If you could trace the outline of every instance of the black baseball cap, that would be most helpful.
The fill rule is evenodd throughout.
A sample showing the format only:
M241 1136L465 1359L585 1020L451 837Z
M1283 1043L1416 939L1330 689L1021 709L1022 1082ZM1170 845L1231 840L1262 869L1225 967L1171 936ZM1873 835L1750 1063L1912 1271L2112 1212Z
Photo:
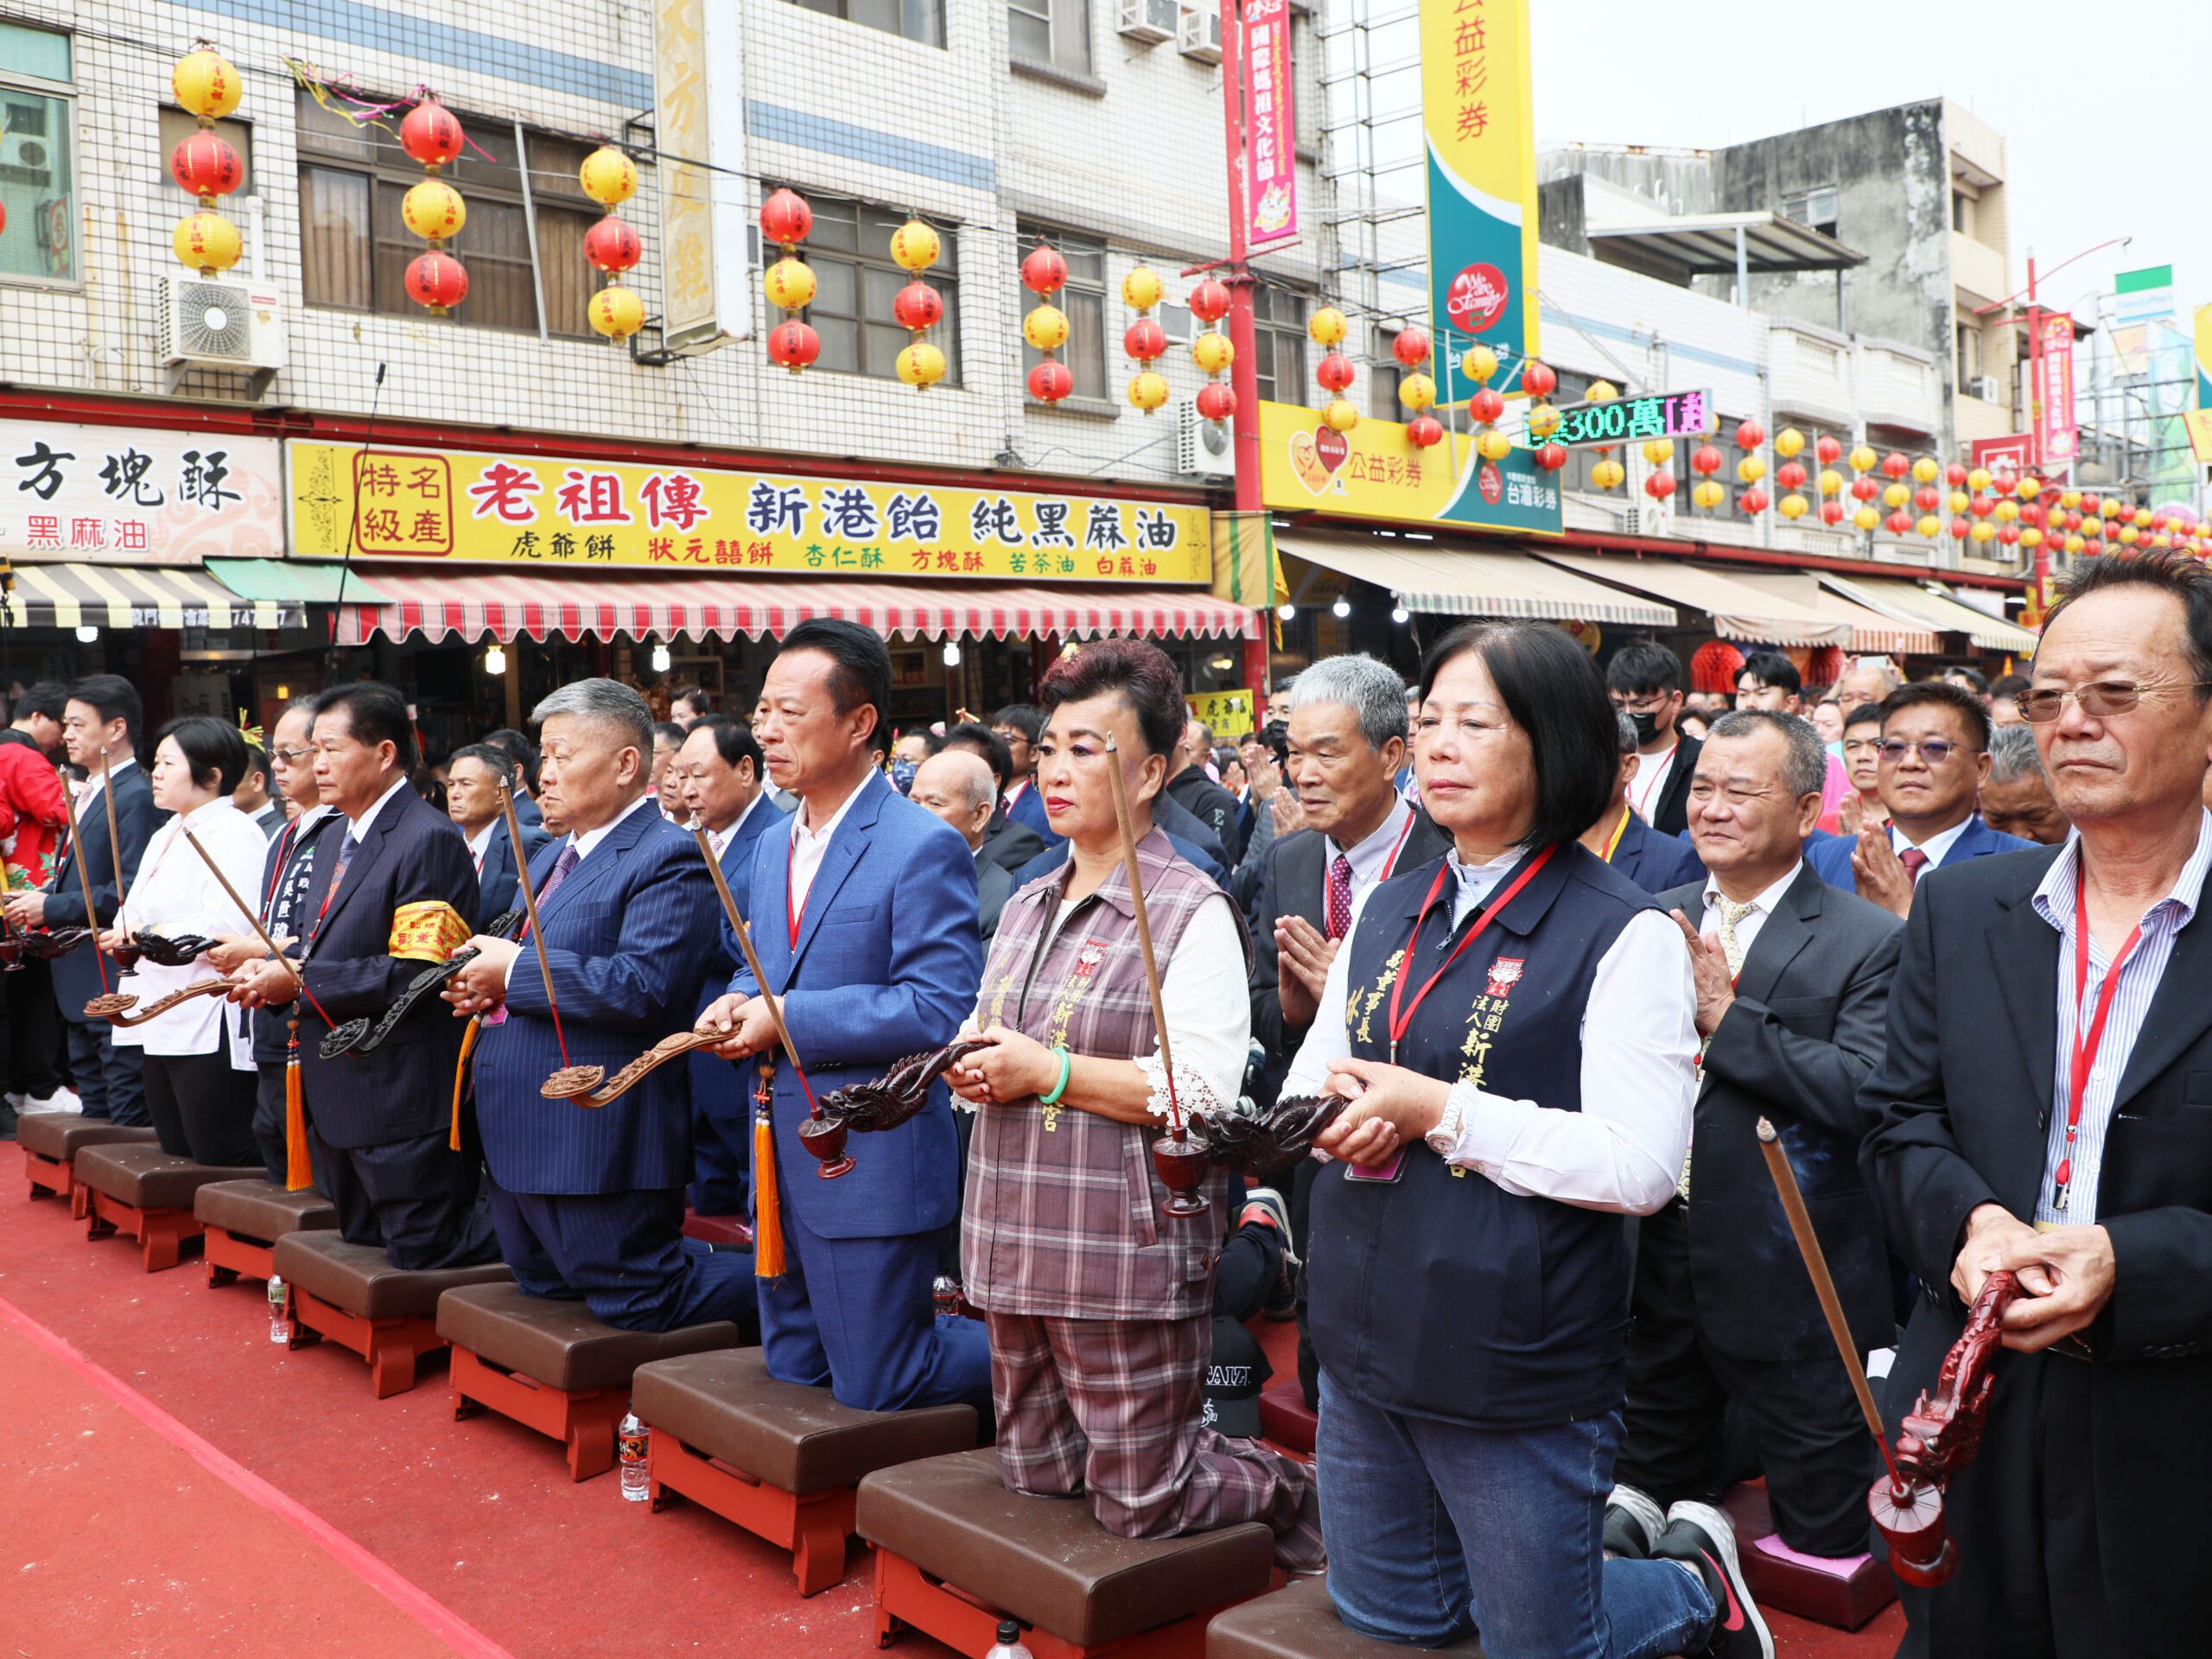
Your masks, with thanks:
M1258 1338L1241 1323L1223 1314L1212 1320L1212 1352L1208 1364L1201 1425L1233 1439L1258 1439L1262 1433L1259 1408L1261 1391L1274 1373Z

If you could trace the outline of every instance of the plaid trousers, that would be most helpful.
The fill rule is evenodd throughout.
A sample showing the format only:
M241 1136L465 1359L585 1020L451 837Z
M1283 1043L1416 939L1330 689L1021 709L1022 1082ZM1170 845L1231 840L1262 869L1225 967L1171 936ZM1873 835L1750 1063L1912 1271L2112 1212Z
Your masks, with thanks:
M1110 1534L1138 1539L1170 1538L1255 1519L1276 1532L1275 1563L1291 1570L1313 1570L1325 1565L1314 1478L1306 1465L1252 1440L1233 1440L1200 1426L1205 1373L1211 1346L1211 1316L1171 1320L1084 1319L988 1313L1001 1471L1008 1488L1030 1495L1071 1497L1087 1493L1095 1518Z

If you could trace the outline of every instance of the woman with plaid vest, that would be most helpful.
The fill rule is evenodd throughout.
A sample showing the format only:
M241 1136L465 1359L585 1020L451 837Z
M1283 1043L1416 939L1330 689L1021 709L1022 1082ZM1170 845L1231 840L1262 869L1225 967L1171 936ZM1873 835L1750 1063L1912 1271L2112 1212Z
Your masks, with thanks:
M1155 645L1109 639L1057 664L1045 679L1036 787L1053 832L1068 839L1067 858L1006 903L970 1025L991 1042L951 1074L955 1088L977 1109L963 1226L966 1293L988 1321L1000 1455L1007 1486L1027 1494L1087 1497L1099 1524L1122 1537L1164 1538L1257 1519L1277 1532L1277 1561L1296 1570L1323 1565L1313 1484L1306 1467L1251 1440L1231 1440L1200 1425L1216 1267L1231 1214L1226 1175L1209 1176L1203 1216L1169 1217L1148 1150L1169 1112L1169 1099L1107 767L1122 766L1174 1060L1173 1097L1184 1110L1233 1107L1249 1046L1248 944L1228 896L1177 854L1151 818L1186 719L1179 671Z

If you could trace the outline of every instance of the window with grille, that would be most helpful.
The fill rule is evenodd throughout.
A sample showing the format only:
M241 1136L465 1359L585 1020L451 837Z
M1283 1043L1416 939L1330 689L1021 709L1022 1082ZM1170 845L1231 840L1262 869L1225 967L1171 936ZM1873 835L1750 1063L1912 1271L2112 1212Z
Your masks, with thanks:
M1255 283L1254 298L1256 391L1260 399L1298 404L1311 402L1319 389L1308 384L1306 374L1306 322L1308 296L1268 283Z
M1065 235L1025 222L1017 230L1017 252L1024 256L1041 239L1053 246L1065 260L1069 276L1064 289L1047 298L1067 315L1070 327L1069 338L1058 354L1071 372L1074 397L1109 399L1107 334L1109 276L1107 250L1103 240ZM1021 348L1024 376L1043 356L1025 341ZM1023 289L1021 295L1024 313L1037 302L1037 297Z
M887 207L823 195L810 189L802 191L814 212L814 227L806 245L806 258L818 280L816 300L804 315L820 336L819 368L895 380L895 356L912 339L893 317L893 302L899 290L913 278L890 258L889 240L909 215ZM939 260L920 277L938 291L944 302L944 318L929 336L945 354L948 366L944 385L960 384L957 234L950 224L937 223L943 243Z
M1829 185L1783 199L1780 210L1783 216L1819 232L1833 238L1837 234L1838 213L1838 192L1835 187Z
M943 0L796 0L798 4L818 12L893 34L927 46L941 47L944 45Z

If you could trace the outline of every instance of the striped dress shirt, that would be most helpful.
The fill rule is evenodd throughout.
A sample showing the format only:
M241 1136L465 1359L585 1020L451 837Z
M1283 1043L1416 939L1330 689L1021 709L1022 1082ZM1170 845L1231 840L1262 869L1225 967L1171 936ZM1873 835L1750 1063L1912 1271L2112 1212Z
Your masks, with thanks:
M2212 856L2212 811L2202 818L2197 844L2170 893L2145 912L2139 942L2120 966L2120 978L2087 1088L2071 1154L2073 1165L2065 1208L2055 1206L2056 1171L2069 1154L2066 1134L2070 1074L2078 1019L2092 1017L2112 967L2101 945L2090 938L2087 985L2077 1009L2074 981L2081 842L2075 831L2035 892L2031 901L2038 915L2061 935L2056 996L2056 1056L2045 1167L2034 1218L2037 1225L2085 1225L2095 1223L2102 1156L2118 1088L2173 949L2176 936L2195 914Z

